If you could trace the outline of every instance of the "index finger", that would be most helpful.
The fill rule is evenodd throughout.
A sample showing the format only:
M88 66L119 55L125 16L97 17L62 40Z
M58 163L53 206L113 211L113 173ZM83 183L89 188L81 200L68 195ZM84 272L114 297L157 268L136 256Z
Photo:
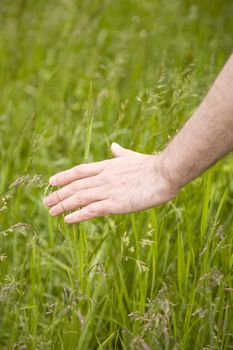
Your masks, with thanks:
M58 173L54 175L49 179L49 183L53 186L61 186L66 185L76 180L91 176L98 175L103 169L103 161L99 162L98 162L83 164L81 164L72 168Z

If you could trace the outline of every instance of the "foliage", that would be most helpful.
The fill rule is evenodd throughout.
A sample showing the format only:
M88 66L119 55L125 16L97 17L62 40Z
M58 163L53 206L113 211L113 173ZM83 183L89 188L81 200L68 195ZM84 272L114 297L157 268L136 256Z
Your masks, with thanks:
M158 208L124 216L111 216L72 226L66 225L62 218L56 219L49 217L41 199L51 188L46 184L50 175L84 161L95 161L110 157L110 143L114 141L140 152L151 153L161 150L195 109L232 50L233 23L232 18L233 5L231 1L151 0L112 0L14 1L2 0L0 4L0 43L1 51L0 80L1 87L0 112L0 349L71 349L89 350L118 349L230 349L233 345L233 289L232 268L233 262L232 157L229 156L201 177L190 184L171 202Z

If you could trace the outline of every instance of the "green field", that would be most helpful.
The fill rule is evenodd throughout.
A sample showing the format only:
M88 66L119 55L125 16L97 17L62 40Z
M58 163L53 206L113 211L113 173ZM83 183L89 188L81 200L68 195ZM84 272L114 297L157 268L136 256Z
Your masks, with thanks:
M232 50L233 28L233 2L229 0L198 1L164 0L47 0L1 0L0 5L0 264L0 349L127 350L233 349L233 156L229 155L201 177L184 188L174 200L160 207L139 213L106 217L68 226L62 218L51 218L40 199L52 189L48 186L48 178L53 174L85 161L92 162L111 157L110 146L113 141L139 152L150 153L161 151L199 104ZM93 125L90 120L90 107L93 112Z

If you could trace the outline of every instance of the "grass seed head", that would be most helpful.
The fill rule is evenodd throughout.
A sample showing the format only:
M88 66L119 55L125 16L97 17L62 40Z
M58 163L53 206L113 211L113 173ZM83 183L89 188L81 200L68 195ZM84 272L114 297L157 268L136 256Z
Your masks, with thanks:
M40 175L25 175L18 178L12 183L9 185L9 189L15 188L20 186L35 187L41 188L42 187L45 185L44 181L42 180L42 176ZM47 186L47 183L46 184Z

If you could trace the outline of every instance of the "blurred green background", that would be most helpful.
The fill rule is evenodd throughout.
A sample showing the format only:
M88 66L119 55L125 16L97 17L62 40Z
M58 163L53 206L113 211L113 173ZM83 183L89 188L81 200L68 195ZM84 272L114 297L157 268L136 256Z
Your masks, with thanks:
M43 1L21 0L16 1L0 0L0 243L0 344L2 349L208 349L229 349L233 347L232 304L233 300L232 199L232 156L228 156L203 176L187 186L174 201L161 207L140 213L123 216L110 216L71 227L64 224L63 219L50 219L40 199L48 191L47 180L53 173L83 162L86 137L88 98L89 88L93 86L93 113L94 117L89 162L111 157L110 144L114 141L140 152L149 153L160 151L196 108L232 51L233 25L233 2L229 0L200 1L162 0Z

